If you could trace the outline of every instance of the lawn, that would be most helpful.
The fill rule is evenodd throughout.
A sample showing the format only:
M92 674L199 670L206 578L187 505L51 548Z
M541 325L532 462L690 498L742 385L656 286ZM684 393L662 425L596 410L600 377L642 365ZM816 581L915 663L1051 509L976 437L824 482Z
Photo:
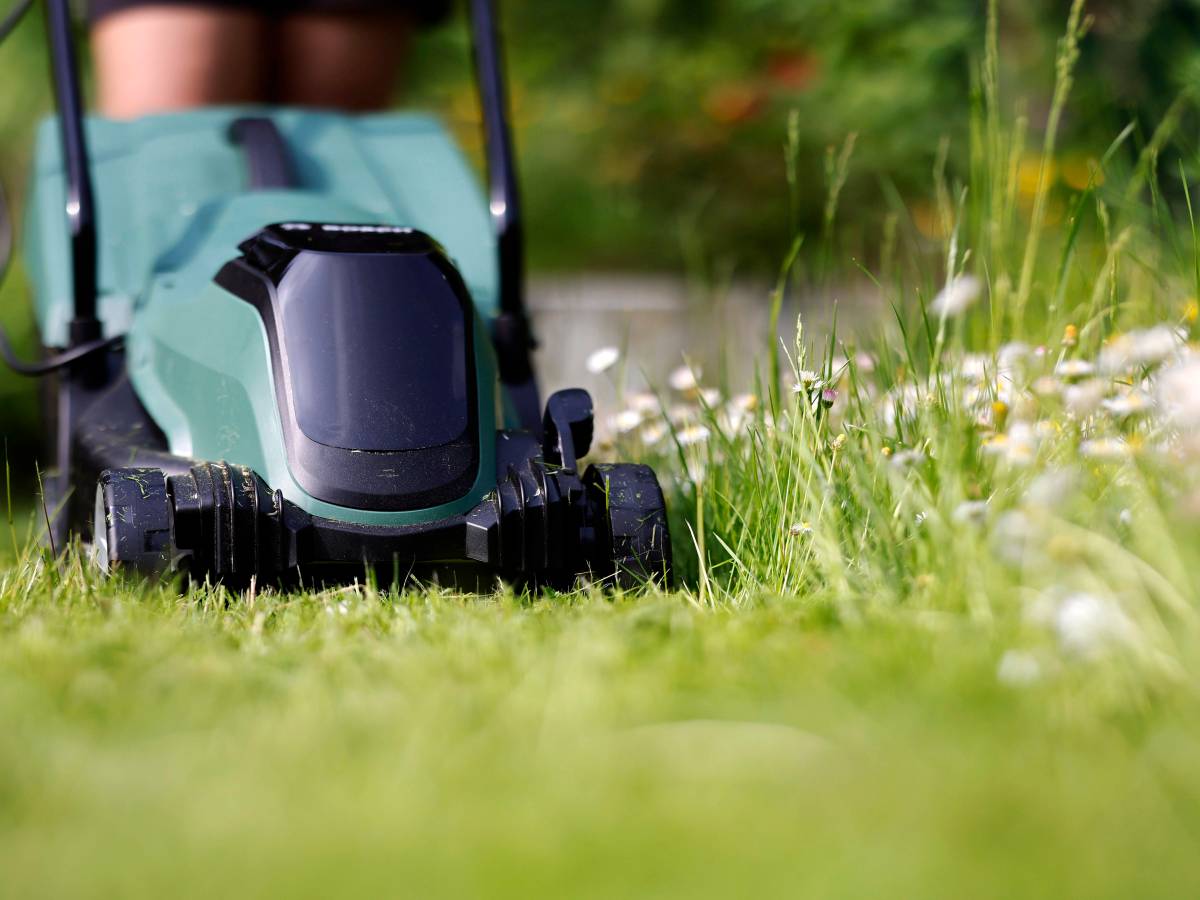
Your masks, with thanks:
M28 540L20 512L0 584L0 891L13 896L938 896L1194 896L1200 889L1200 433L1200 240L1193 222L1191 96L1179 95L1154 130L1121 129L1072 163L1057 145L1086 24L1077 1L1059 50L1053 98L1036 127L1010 115L994 18L981 38L964 149L937 153L924 220L881 185L882 222L866 260L838 241L843 186L856 161L854 144L831 152L819 224L797 227L769 304L782 319L796 290L833 293L846 271L873 282L885 316L816 344L800 323L782 344L766 334L755 384L726 384L690 363L653 392L625 391L601 453L654 461L669 496L680 583L615 595L584 584L573 594L460 596L428 586L391 587L368 576L344 590L288 594L104 582L74 547L55 558ZM816 184L794 127L784 163L793 193ZM618 384L639 362L602 354Z
M83 595L74 586L60 593L6 589L0 662L1 883L10 896L763 896L1189 896L1200 886L1194 847L1200 820L1200 708L1185 677L1131 695L1124 663L1065 669L1035 684L1012 686L996 678L1011 635L955 615L931 622L893 610L852 628L836 624L828 606L798 598L767 598L735 608L698 609L676 595L525 602L412 593L400 599L367 591L234 602L103 589Z

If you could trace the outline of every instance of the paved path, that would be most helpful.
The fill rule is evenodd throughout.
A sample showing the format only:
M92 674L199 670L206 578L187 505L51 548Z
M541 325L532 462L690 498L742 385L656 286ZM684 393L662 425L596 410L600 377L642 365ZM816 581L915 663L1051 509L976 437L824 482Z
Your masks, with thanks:
M685 355L703 370L706 382L727 382L735 389L747 389L753 384L755 368L764 366L771 286L765 283L737 282L725 291L710 292L670 275L597 274L534 279L530 286L530 305L540 343L536 361L545 390L574 386L591 390L602 418L615 411L615 380L624 377L630 390L640 389L649 381L662 387L670 371L683 363ZM878 302L863 286L854 285L825 296L810 294L785 304L779 335L792 346L797 310L802 310L806 337L822 346L827 337L836 298L840 334L865 321ZM585 361L592 351L607 345L622 348L624 367L596 377L587 371Z

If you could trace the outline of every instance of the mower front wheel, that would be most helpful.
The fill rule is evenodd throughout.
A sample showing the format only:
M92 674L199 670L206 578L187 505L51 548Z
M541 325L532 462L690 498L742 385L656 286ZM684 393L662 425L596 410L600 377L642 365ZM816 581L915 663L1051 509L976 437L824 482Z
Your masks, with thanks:
M93 517L92 556L99 568L107 574L122 571L144 575L160 575L170 570L172 561L171 507L165 475L159 468L122 468L105 470L98 480Z
M672 584L672 553L664 497L655 473L649 466L638 464L597 464L589 467L584 476L597 533L598 557L593 564L596 574L606 579L617 588L628 589L653 581L669 589Z

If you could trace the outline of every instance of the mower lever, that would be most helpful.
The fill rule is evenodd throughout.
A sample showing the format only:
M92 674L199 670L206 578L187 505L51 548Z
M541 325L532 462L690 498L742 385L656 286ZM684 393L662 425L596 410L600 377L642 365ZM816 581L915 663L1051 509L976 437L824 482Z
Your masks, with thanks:
M588 454L593 434L594 416L592 399L585 389L567 389L555 392L548 400L543 425L543 456L548 463L559 466L564 470L578 471L578 459Z
M229 129L229 137L232 142L242 147L246 158L248 187L252 190L278 190L298 187L294 166L288 152L287 144L274 121L269 118L258 116L244 116L234 120Z

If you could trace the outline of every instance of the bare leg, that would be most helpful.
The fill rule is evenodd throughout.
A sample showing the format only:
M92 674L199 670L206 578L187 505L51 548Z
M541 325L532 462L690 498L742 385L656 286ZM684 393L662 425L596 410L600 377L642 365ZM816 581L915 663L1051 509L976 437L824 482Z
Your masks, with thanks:
M204 105L263 102L266 88L265 23L257 14L238 10L181 5L135 7L103 17L93 28L91 37L97 75L99 107L105 116L125 118Z
M300 13L287 16L277 24L275 101L283 104L360 111L386 107L396 92L401 64L405 58L411 33L411 24L403 14L372 14Z

